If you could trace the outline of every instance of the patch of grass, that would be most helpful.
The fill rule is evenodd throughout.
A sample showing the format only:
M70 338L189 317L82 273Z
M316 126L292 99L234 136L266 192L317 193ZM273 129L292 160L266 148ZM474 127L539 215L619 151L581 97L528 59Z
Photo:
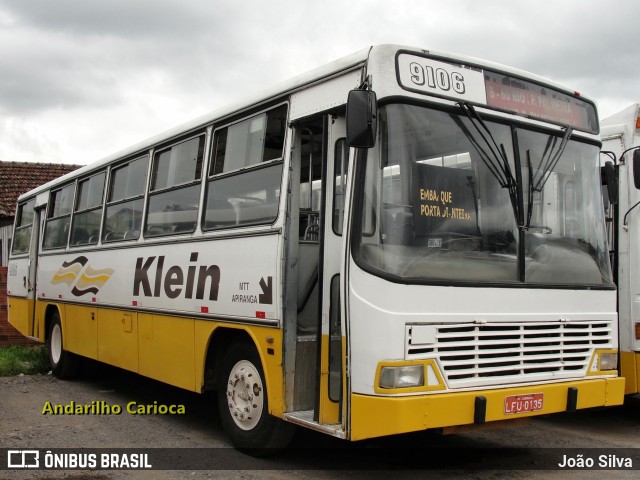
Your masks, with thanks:
M22 373L26 375L47 373L50 369L47 350L45 346L25 346L11 345L9 346L0 347L0 376L14 376Z

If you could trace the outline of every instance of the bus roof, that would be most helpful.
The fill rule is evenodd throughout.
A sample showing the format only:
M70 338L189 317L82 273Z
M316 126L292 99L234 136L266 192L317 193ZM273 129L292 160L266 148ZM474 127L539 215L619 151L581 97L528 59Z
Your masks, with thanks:
M481 66L527 79L573 95L576 92L549 80L526 71L477 58L446 52L389 44L371 46L267 88L257 93L210 112L195 119L182 124L91 163L79 169L49 182L21 195L19 200L34 196L55 186L78 177L82 177L111 163L149 150L152 146L166 142L178 136L233 116L255 107L272 101L323 80L360 67L365 65L370 58L393 58L399 50L433 55L465 64Z

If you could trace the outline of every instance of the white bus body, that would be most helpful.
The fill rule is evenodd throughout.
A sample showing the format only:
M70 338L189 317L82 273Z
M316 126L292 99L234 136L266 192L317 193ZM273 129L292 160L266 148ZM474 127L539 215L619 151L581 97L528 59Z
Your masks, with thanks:
M72 376L79 357L93 358L196 392L217 389L222 420L236 446L247 448L283 446L294 423L352 440L434 428L469 426L623 402L624 381L618 377L616 295L607 258L603 211L596 160L600 141L594 103L546 80L518 70L465 57L389 45L372 47L158 136L27 193L19 199L9 277L10 322L24 334L49 344L54 374Z
M618 182L618 203L616 207L608 205L610 219L609 236L614 252L613 257L619 297L618 301L620 340L620 371L626 382L625 389L627 394L640 393L640 279L638 274L640 270L640 251L637 247L640 243L640 211L637 206L640 201L640 170L634 158L634 153L640 149L640 104L634 104L619 112L601 121L602 130L603 151L612 152L616 162ZM601 161L611 159L603 154Z

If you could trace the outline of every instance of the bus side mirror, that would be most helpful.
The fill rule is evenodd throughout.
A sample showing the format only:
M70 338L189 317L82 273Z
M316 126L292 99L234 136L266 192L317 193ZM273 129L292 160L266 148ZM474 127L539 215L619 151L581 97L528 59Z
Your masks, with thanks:
M619 190L618 185L617 172L615 167L613 163L607 160L603 168L603 179L606 186L610 203L614 205L618 203L618 192Z
M375 92L368 90L351 90L348 96L346 116L346 125L347 141L350 147L363 148L371 148L375 145L375 141L377 126L377 98Z
M636 189L640 189L640 149L636 149L633 154L633 168L634 184L636 188Z

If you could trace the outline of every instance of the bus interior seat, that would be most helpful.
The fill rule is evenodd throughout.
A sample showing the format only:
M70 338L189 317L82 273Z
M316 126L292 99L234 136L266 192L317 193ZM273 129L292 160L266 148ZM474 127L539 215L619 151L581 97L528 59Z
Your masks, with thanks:
M319 241L319 212L314 210L303 208L305 209L300 209L299 237L301 241Z
M181 223L175 226L174 225L173 233L190 233L194 231L196 226L196 222L184 222L186 223Z
M73 245L77 246L80 245L84 245L89 243L89 235L87 231L86 230L82 228L77 228L79 229L73 229L73 238L74 240Z
M303 240L306 241L318 241L319 239L319 227L318 223L307 226L305 229Z
M105 234L104 239L105 242L110 242L114 241L121 240L124 238L124 232L110 231Z

